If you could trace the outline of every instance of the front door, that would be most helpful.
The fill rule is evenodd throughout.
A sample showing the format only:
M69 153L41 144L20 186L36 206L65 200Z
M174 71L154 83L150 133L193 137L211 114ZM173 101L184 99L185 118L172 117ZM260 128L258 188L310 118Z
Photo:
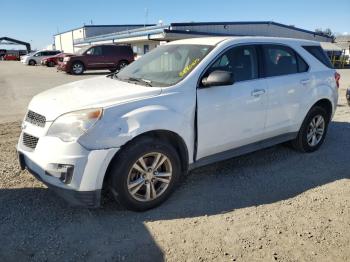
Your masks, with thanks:
M210 67L204 75L204 77L208 76L210 72L217 70L232 71L234 78L234 84L226 86L199 87L197 91L197 109L198 133L197 160L204 157L256 142L260 140L264 137L264 128L266 117L267 100L268 87L265 79L259 78L257 52L257 48L251 45L234 47L223 53Z
M88 69L97 69L104 68L106 63L105 58L103 55L103 53L102 46L97 46L90 48L86 53L86 65Z

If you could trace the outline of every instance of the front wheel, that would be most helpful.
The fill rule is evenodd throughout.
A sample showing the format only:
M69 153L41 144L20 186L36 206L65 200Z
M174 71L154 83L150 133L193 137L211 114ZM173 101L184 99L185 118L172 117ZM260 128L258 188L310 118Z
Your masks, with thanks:
M305 119L299 131L297 138L294 140L292 142L293 147L298 150L304 152L313 152L317 150L323 143L326 135L329 122L329 116L325 110L322 107L316 106L310 110Z
M71 69L71 73L75 75L81 75L84 71L84 65L80 62L74 62L72 65Z
M27 63L31 66L35 66L36 65L36 61L35 60L31 60Z
M128 65L128 62L126 61L120 61L117 66L117 70L119 71Z
M111 171L111 178L109 186L113 195L119 203L128 209L138 211L142 211L156 207L166 200L171 194L178 183L181 174L180 161L179 157L176 151L172 146L165 142L151 138L144 137L126 146L115 159Z

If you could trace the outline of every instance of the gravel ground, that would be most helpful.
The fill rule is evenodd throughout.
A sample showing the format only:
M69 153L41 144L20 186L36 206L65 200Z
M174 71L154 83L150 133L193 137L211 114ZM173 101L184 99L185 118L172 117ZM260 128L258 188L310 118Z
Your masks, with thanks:
M339 107L329 129L328 137L320 150L312 154L301 154L283 146L277 146L193 171L169 200L158 208L142 213L137 213L123 210L119 205L105 198L102 209L92 210L67 207L66 203L26 172L20 171L17 163L15 147L20 130L20 121L0 124L0 261L196 261L350 261L350 139L350 110L344 99L344 87L350 83L350 70L342 73L344 81L340 93Z

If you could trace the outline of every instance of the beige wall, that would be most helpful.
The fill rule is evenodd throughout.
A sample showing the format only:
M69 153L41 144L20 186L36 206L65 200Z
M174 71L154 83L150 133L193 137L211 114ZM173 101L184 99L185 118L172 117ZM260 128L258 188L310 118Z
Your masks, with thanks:
M159 42L151 41L143 41L145 42L130 43L133 49L134 53L137 53L139 55L143 55L144 53L144 45L148 45L149 47L149 51L150 51L159 45Z
M67 53L75 53L73 52L78 50L75 48L74 48L73 42L74 40L84 38L84 28L79 28L81 29L78 29L60 34L59 35L55 35L55 46L57 50L61 50Z

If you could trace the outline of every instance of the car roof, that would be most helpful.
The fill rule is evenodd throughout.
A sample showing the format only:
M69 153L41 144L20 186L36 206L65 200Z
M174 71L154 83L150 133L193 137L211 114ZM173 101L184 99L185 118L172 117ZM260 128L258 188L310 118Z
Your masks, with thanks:
M228 36L224 37L206 37L192 38L174 41L167 44L186 44L205 45L209 45L213 46L217 45L222 42L243 43L250 43L254 42L269 43L290 44L315 45L319 45L319 42L315 41L300 39L291 38L269 37L251 36L237 37Z
M105 44L96 44L91 46L91 47L104 46L120 47L131 47L130 45L124 44L117 44L111 43L107 43Z

